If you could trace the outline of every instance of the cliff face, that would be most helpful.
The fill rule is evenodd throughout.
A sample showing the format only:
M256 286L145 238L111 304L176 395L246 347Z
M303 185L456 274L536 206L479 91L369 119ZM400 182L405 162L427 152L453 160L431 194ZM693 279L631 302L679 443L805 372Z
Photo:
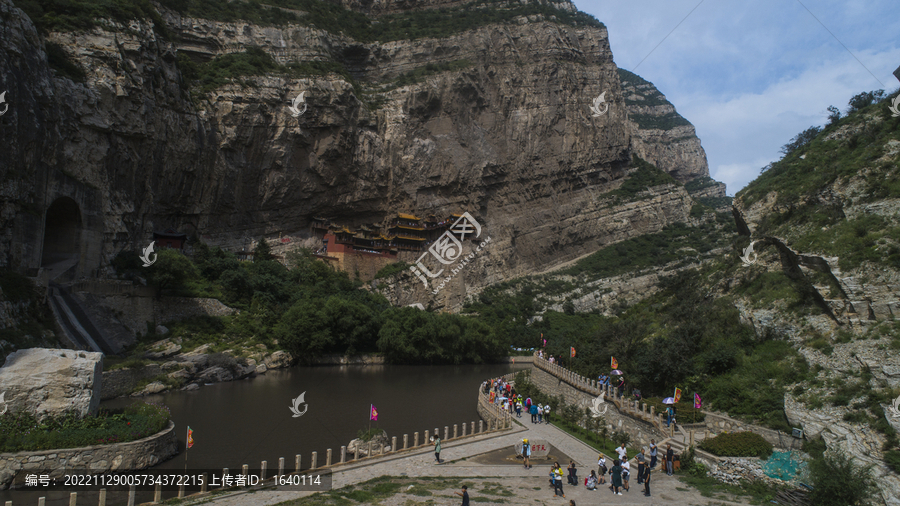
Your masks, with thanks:
M667 172L682 183L710 175L705 152L692 124L676 112L675 108L653 84L624 69L617 69L622 83L622 91L629 115L628 125L633 137L634 149L639 156ZM712 197L725 197L725 185L719 182L714 189L708 189L703 196Z
M110 259L122 249L140 250L155 229L175 228L228 248L246 245L251 238L282 233L304 235L314 214L349 224L381 222L396 212L445 215L469 210L493 242L458 281L453 297L458 302L466 291L577 257L615 239L654 231L674 221L684 221L692 203L680 186L652 190L660 194L637 205L611 202L601 197L628 178L632 153L663 152L661 137L636 137L604 28L562 25L539 16L519 17L515 23L490 25L443 38L365 44L307 26L270 27L187 18L162 10L170 40L160 39L148 21L103 25L86 32L48 34L86 74L83 84L53 76L34 25L7 0L0 0L4 35L0 40L0 89L9 90L10 111L0 119L0 133L10 141L0 166L4 179L4 226L0 256L7 265L33 270L49 261L48 250L77 255L79 276L104 275ZM281 62L323 60L338 62L358 81L357 88L338 73L295 78L274 74L242 77L205 95L185 89L176 56L180 51L199 61L242 50L257 45ZM667 171L682 179L709 174L692 127L684 128L679 154L659 157ZM59 231L69 226L51 206L63 199L75 212L77 232L64 240L43 231L59 220ZM414 85L394 86L397 76L429 65L456 62L461 70L432 73ZM297 119L287 107L303 91L309 108ZM596 117L591 113L591 102L604 91L608 111Z

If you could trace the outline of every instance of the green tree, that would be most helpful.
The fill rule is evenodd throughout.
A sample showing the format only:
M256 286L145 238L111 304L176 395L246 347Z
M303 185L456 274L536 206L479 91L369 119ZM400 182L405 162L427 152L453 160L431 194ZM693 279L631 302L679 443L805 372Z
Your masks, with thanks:
M190 259L177 250L166 248L159 251L156 262L149 268L148 276L150 283L154 286L161 292L168 289L176 289L184 286L185 282L199 278L199 272Z
M881 99L884 95L884 90L877 90L875 91L863 92L856 95L851 98L848 104L849 108L848 114L858 111L872 104Z
M384 315L385 321L379 332L378 347L389 362L402 364L420 362L431 363L440 362L443 352L441 345L438 341L435 323L435 315L413 308L406 307L387 310Z
M260 238L253 252L254 253L253 258L253 262L260 262L269 260L273 260L273 256L271 252L271 248L265 239L266 238Z
M279 344L301 361L308 361L321 355L334 347L335 341L330 329L327 316L320 310L318 301L306 299L299 301L286 311L279 322L275 327L274 332Z
M875 485L869 468L857 467L844 455L840 453L815 457L810 463L810 477L814 487L810 495L811 504L818 506L861 506L870 504L869 500L874 495Z
M822 128L817 126L811 126L791 139L790 142L781 147L781 153L785 156L806 145L814 139L821 132Z
M836 123L840 120L842 116L840 110L836 107L832 105L827 108L829 113L828 120L830 126Z
M361 351L374 351L380 327L379 319L374 311L362 303L336 296L332 296L327 301L322 310L323 315L330 330L337 351L351 355Z

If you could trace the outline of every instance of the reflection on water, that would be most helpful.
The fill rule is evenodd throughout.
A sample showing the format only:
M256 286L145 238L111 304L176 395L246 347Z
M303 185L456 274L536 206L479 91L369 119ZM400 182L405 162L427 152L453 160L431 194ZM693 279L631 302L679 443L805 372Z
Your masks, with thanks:
M397 438L402 446L402 434L409 434L411 445L413 433L448 426L477 421L476 388L486 379L529 367L523 363L473 366L356 366L296 367L286 370L272 370L253 379L204 386L195 391L170 393L144 397L148 402L161 402L170 408L179 441L179 455L156 467L162 469L239 469L244 463L255 469L266 459L269 469L277 469L278 457L285 457L286 469L293 471L295 454L301 454L303 468L309 466L312 452L318 452L319 465L324 464L326 449L332 448L335 461L339 460L340 448L354 438L358 431L369 427L369 408L373 403L379 411L379 421L370 423ZM68 504L68 493L29 493L0 491L0 501L14 500L14 504L37 504L37 497L47 495L48 506ZM292 400L304 392L308 409L303 416L293 417L291 410ZM132 403L134 399L125 398L103 402L100 407L117 408ZM187 425L193 430L194 445L185 455L184 448ZM126 502L123 498L109 497L108 505L117 506ZM150 500L153 494L148 492L142 500Z

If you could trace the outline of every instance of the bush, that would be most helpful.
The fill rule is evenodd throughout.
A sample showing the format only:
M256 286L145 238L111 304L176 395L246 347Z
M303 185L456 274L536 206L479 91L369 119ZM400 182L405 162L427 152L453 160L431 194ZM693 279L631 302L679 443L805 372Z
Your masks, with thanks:
M870 504L869 499L874 495L875 487L870 468L857 467L844 455L839 453L835 455L823 455L810 461L810 478L814 487L810 495L810 503L819 506L860 506Z
M900 474L900 451L896 450L889 450L884 453L884 460L887 465L891 469L896 473Z
M755 457L768 458L771 454L773 450L773 445L757 434L750 432L736 432L734 433L724 433L712 438L703 440L700 444L701 449L719 456L738 457Z
M395 275L408 269L410 265L403 261L398 261L398 262L389 264L380 269L375 275L375 279L387 278Z
M58 417L49 417L40 422L32 414L8 412L0 417L0 452L35 451L127 442L143 438L159 432L166 427L170 418L169 409L161 405L140 402L131 405L119 412L101 410L98 415L79 418L73 414L68 414Z

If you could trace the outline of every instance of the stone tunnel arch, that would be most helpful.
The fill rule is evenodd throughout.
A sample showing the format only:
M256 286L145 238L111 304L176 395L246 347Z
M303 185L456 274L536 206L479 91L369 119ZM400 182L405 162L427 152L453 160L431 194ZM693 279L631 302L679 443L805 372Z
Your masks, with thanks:
M80 208L76 201L68 197L60 197L53 201L46 213L44 228L44 233L41 263L42 267L69 260L78 260L81 252L81 236L83 224Z

